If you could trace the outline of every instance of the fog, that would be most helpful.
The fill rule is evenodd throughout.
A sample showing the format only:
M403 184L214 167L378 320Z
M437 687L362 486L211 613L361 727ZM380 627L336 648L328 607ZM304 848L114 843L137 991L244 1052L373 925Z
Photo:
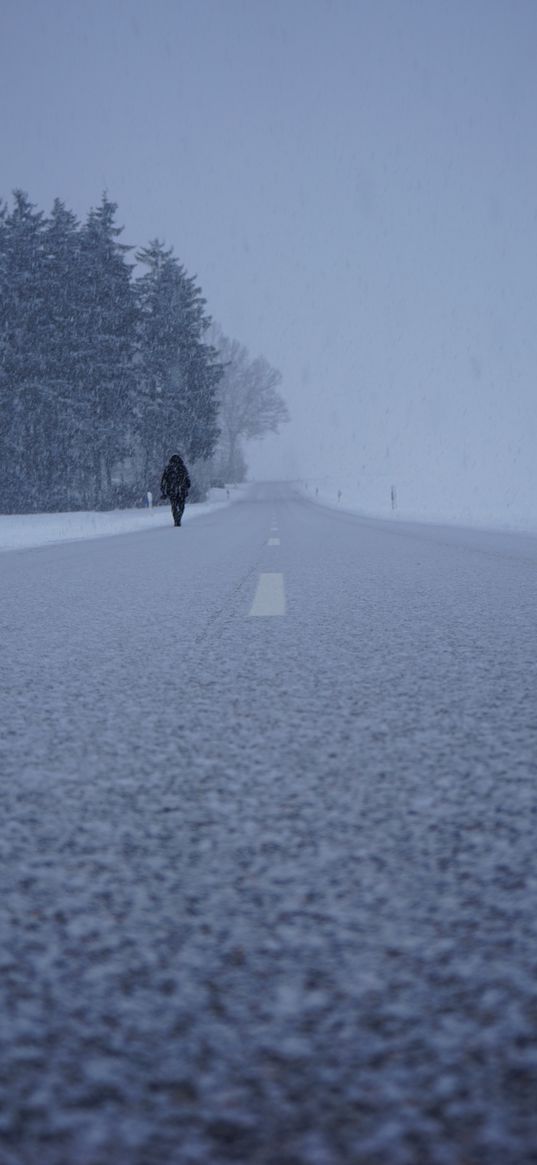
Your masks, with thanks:
M307 478L374 512L389 507L391 485L396 486L400 514L537 526L535 261L537 237L537 149L535 133L537 8L532 0L472 0L291 0L116 0L73 5L72 0L3 0L0 54L2 197L17 185L43 208L59 196L82 217L105 189L118 204L125 242L140 246L158 233L200 281L211 313L227 332L280 368L292 419L281 435L247 449L252 476Z

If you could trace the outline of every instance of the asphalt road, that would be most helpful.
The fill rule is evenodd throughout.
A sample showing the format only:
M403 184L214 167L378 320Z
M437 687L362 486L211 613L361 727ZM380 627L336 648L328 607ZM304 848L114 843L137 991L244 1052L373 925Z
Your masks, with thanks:
M0 555L2 707L0 810L0 1165L526 1165L537 1160L537 538L371 522L309 504L280 487L257 487L250 499L185 526Z

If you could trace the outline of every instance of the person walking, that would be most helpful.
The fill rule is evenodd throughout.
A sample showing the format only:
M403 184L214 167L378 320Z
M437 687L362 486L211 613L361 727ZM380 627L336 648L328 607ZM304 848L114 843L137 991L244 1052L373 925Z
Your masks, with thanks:
M181 522L188 492L190 488L191 483L187 468L180 455L174 454L170 459L162 475L161 482L161 497L170 501L175 526L181 526Z

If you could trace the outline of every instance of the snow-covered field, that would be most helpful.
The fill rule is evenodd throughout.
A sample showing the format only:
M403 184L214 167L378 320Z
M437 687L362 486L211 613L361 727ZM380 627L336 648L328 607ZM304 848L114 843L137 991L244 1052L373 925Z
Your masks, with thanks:
M13 515L0 515L0 550L24 549L59 542L99 537L146 530L172 524L170 505L162 505L147 509L137 508L102 512L90 511ZM237 497L237 490L228 493L223 489L211 489L208 502L187 505L183 518L184 522L219 509Z
M389 474L365 475L361 480L344 473L305 478L299 482L299 492L305 497L326 506L331 506L362 517L385 518L414 522L421 522L507 531L537 532L537 506L529 489L525 499L510 500L507 496L489 498L488 504L484 497L472 499L469 495L460 496L455 491L447 498L432 490L428 493L422 481L393 481Z

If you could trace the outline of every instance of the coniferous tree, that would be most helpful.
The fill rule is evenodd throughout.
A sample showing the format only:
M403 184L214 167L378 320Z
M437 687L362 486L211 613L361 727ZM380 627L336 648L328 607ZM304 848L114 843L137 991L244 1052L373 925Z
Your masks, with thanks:
M173 379L180 339L178 315L174 311L176 296L175 278L176 266L171 249L167 250L156 240L137 253L137 260L148 270L136 283L139 313L138 326L137 391L134 411L136 430L143 452L143 480L149 482L159 464L163 462L167 448L169 434L177 428L176 401Z
M38 509L42 503L42 465L45 454L46 428L44 421L43 375L46 357L46 334L47 330L44 271L44 216L37 211L22 191L15 191L13 209L4 215L2 227L2 277L4 285L0 299L0 330L2 350L2 376L0 381L2 444L0 466L0 486L6 509Z
M205 302L194 278L188 276L171 249L166 249L157 239L137 253L137 259L147 270L136 282L139 311L136 419L137 432L144 454L145 483L153 485L170 453L179 448L190 461L209 458L218 438L216 388L223 373L215 352L203 339L210 322L205 312Z
M117 242L122 229L115 225L116 205L104 195L99 208L91 211L80 235L81 279L80 300L83 324L78 357L82 377L81 385L88 417L88 439L91 443L92 473L86 504L101 506L112 500L112 473L114 465L128 453L129 419L134 391L134 354L136 319L136 306L131 283L131 267L126 261L127 247Z
M82 281L80 228L76 218L57 198L45 228L45 282L48 329L44 404L46 408L46 450L45 481L49 506L64 508L82 504L90 468L89 453L91 446L90 416L82 386L85 367L82 360L84 316L81 300Z
M9 292L7 252L8 247L7 206L2 202L0 206L0 499L4 499L8 482L7 474L9 386L6 367L8 346L8 334L5 307ZM5 500L3 508L0 500L0 509L5 508Z

